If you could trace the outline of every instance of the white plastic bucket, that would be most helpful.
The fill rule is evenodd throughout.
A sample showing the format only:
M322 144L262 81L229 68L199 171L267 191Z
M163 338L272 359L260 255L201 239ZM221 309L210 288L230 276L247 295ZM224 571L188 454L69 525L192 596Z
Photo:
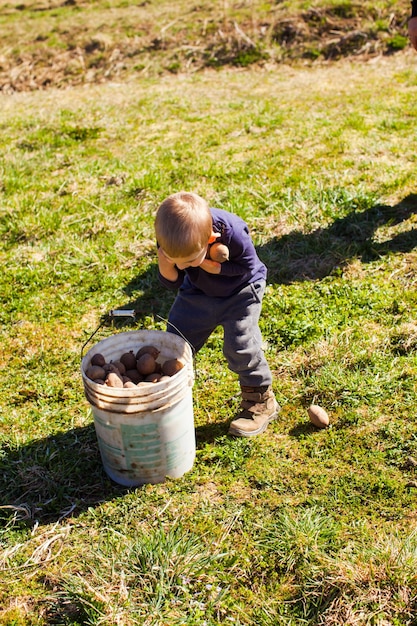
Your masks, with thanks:
M127 487L139 486L143 484L164 482L167 477L178 478L191 469L195 459L195 435L192 394L194 379L192 352L188 343L178 336L164 331L139 330L119 333L100 341L88 351L82 360L81 371L86 397L91 406L103 466L109 477L117 483ZM101 353L107 362L118 360L124 352L135 351L145 345L154 345L160 352L157 361L161 363L169 359L178 358L186 365L170 379L155 383L149 383L131 388L115 388L96 383L84 374L94 354Z

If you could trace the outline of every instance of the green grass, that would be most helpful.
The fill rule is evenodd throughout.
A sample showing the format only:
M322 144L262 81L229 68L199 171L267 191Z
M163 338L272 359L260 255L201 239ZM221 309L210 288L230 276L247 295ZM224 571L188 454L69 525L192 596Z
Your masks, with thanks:
M0 111L0 295L0 361L2 372L0 407L0 622L6 626L82 625L211 625L414 625L417 587L416 577L415 488L417 477L416 166L414 138L416 90L415 57L409 52L400 53L369 62L346 60L324 65L286 65L142 77L131 73L121 82L2 95ZM194 468L182 478L128 491L110 481L103 471L91 416L79 370L82 348L97 327L104 323L87 347L113 333L136 328L163 329L173 296L157 283L153 223L156 206L167 195L182 188L197 191L213 204L241 215L250 226L258 251L270 270L261 326L282 412L266 433L252 440L229 438L226 431L239 403L237 382L223 361L221 331L215 332L196 359L196 380L193 390L197 451ZM331 428L319 432L308 421L306 409L314 401L330 413ZM107 321L108 310L124 306L137 309L137 321ZM54 8L86 18L98 5ZM33 11L31 16L46 27L49 12ZM354 4L330 3L346 15Z

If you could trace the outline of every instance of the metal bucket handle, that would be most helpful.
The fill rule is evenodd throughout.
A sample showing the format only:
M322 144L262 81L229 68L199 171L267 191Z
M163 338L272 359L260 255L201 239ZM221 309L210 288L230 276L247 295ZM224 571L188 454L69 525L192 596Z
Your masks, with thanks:
M124 317L129 317L135 320L136 318L136 309L113 309L108 313L99 325L89 337L86 341L81 348L80 358L82 362L84 350L87 345L96 334L109 319ZM173 327L189 346L192 352L193 357L193 361L195 361L195 348L186 338L177 327L167 320L161 316L157 315L158 318Z
M103 319L99 325L88 338L85 343L81 346L80 360L82 360L84 355L83 354L85 348L91 340L107 321L110 319L121 317L129 317L135 319L136 317L136 311L133 309L117 309L111 310L109 312Z

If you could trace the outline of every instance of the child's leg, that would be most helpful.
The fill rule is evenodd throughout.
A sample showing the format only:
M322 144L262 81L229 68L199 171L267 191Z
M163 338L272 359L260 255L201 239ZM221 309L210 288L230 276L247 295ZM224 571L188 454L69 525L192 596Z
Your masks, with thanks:
M265 288L265 282L260 282L248 286L234 296L228 298L229 304L222 323L224 330L224 346L223 351L231 370L238 375L241 386L271 386L272 378L270 369L266 360L262 346L262 338L258 323L262 305L262 300Z
M181 336L187 340L193 348L195 353L199 351L206 341L217 325L215 321L215 312L212 305L212 299L202 294L196 294L185 291L179 291L169 313L167 327L167 331Z
M277 403L272 388L272 375L262 348L262 339L258 323L261 309L265 283L252 284L231 299L228 314L223 322L224 332L224 353L231 369L238 374L242 394L241 411L230 424L229 433L234 435L247 437L256 435L264 431L271 420L275 419L280 408Z

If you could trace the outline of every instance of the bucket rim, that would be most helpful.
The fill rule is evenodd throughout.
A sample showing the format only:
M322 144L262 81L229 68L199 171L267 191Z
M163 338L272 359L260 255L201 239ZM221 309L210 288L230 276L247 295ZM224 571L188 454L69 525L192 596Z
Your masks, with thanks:
M166 331L159 330L137 329L139 330L124 331L116 333L104 338L97 342L86 352L81 361L80 366L81 373L84 385L85 396L86 394L86 387L90 387L93 393L97 392L106 398L111 398L116 389L117 396L121 398L130 398L145 397L149 395L157 394L169 389L174 384L180 384L183 378L188 379L188 385L192 386L194 382L193 357L194 356L189 343L180 336ZM148 345L151 337L155 340L156 347L160 348L156 339L169 337L169 341L178 344L183 349L183 354L176 357L181 360L185 361L184 366L167 380L159 381L154 383L142 381L135 387L123 388L125 387L116 388L97 383L86 375L86 371L89 362L94 355L100 351L99 346L116 339L122 337L127 340L131 337L136 337L139 345L133 349L137 350L142 345Z

